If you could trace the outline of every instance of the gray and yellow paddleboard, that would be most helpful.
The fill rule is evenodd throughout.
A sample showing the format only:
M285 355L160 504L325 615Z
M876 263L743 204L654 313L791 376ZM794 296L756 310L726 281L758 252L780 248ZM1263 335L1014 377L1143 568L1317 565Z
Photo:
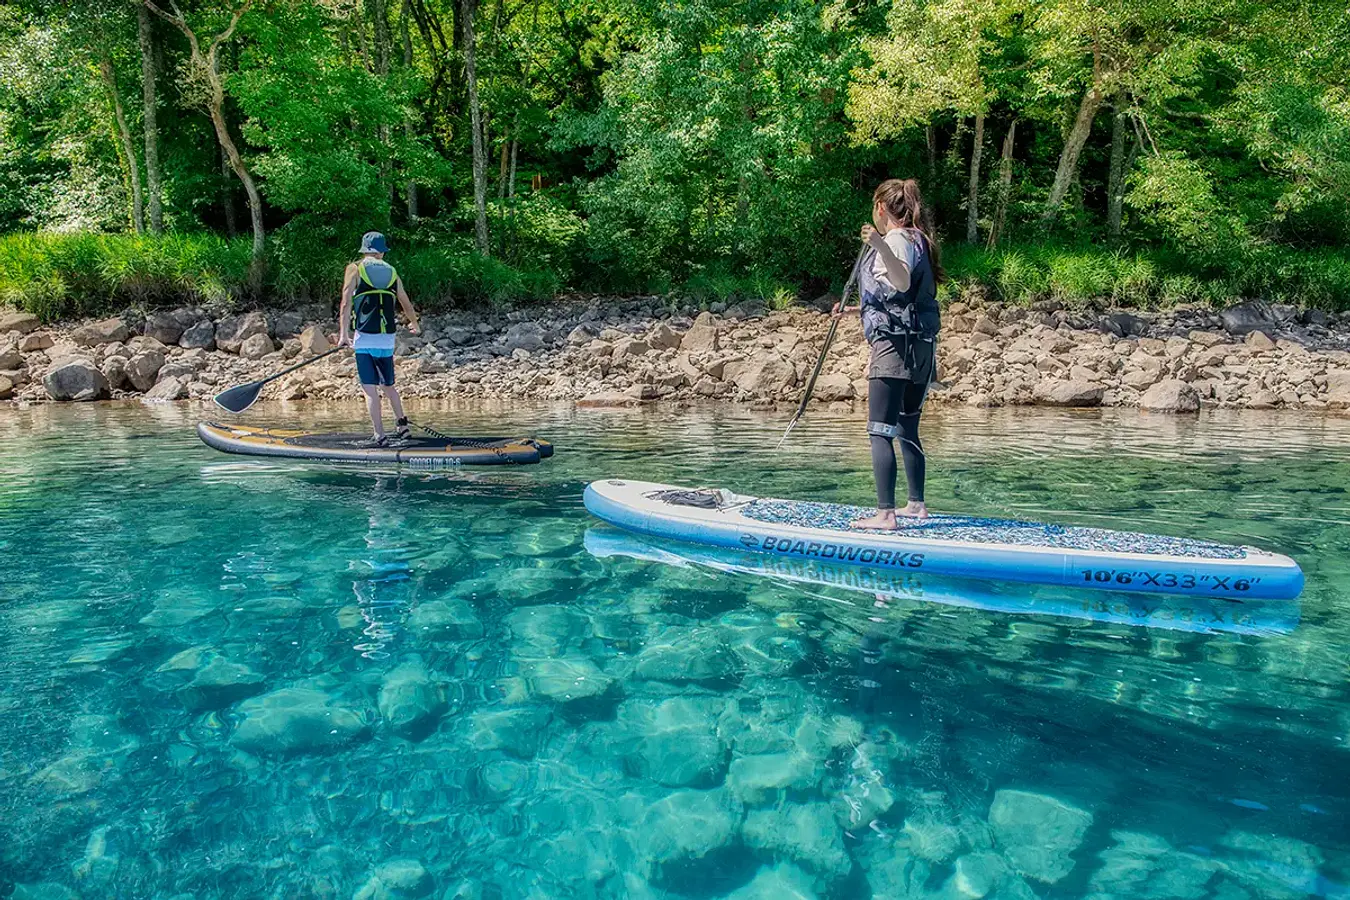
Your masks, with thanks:
M380 447L368 446L370 433L310 432L294 429L266 428L203 422L198 425L198 435L207 445L223 452L247 455L304 459L354 464L401 465L418 468L441 468L476 465L534 464L553 455L553 446L548 442L526 437L413 437Z

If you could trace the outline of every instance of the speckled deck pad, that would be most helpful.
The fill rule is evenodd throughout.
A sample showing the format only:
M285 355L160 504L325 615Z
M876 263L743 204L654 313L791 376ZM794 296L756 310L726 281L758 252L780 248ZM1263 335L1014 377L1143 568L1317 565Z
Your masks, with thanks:
M1243 559L1249 555L1246 548L1197 540L1102 529L961 516L935 515L923 521L901 519L898 533L915 538L972 543L1043 547L1117 553L1155 554L1206 559ZM875 513L874 509L836 504L779 500L755 500L738 510L747 518L771 524L843 531L850 531L852 521ZM867 531L859 533L888 534L893 532Z

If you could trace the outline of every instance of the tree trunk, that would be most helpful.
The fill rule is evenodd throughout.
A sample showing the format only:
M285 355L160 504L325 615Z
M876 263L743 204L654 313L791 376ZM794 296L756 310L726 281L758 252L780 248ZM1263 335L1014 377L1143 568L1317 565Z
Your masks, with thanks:
M978 208L981 161L985 122L985 112L981 110L976 113L970 166L968 197L967 242L973 244L978 243Z
M106 54L99 60L99 69L109 97L114 119L114 128L123 159L132 201L132 223L136 234L144 234L145 228L144 203L139 168L139 163L119 95L114 69L110 58Z
M518 137L513 136L511 143L510 159L508 183L508 197L514 198L516 193L515 189L517 168Z
M475 0L460 0L462 25L465 74L469 98L472 138L473 183L475 210L475 231L478 248L485 256L490 254L486 212L486 151L484 146L480 106L476 75L474 27L473 19Z
M149 225L154 234L162 234L164 229L162 205L162 180L158 152L156 62L157 54L149 11L142 5L138 5L139 40L141 53L143 97L143 123L147 184Z
M226 232L228 237L232 239L238 235L238 226L232 186L232 174L228 159L223 148L220 148L220 168L222 179L222 199Z
M1041 219L1047 225L1054 221L1071 183L1077 172L1079 156L1089 136L1093 120L1100 107L1103 98L1099 88L1094 82L1084 94L1073 125L1061 153L1049 196Z
M413 63L413 50L409 26L409 0L405 0L401 20L401 33L403 49L403 61L405 69L410 71ZM406 183L405 191L407 206L407 214L409 222L415 222L419 217L420 212L419 207L418 189L415 181L409 179ZM415 134L412 120L410 115L404 122L404 135L406 143L411 145L414 139Z
M930 124L925 127L927 158L927 183L921 187L928 197L934 197L936 176L937 141L935 127Z
M993 249L1002 237L1011 190L1012 174L1012 163L1017 120L1015 117L1010 123L1003 142L1000 162L996 209L986 247Z
M1126 153L1128 113L1116 108L1113 118L1112 140L1108 184L1108 205L1107 209L1108 233L1113 238L1119 238L1122 231L1125 182L1139 147L1137 136L1130 146L1130 151Z
M388 21L388 9L387 0L371 0L370 7L373 24L376 55L376 74L387 83L391 62L391 39ZM382 122L378 128L378 135L383 154L380 170L387 206L384 222L387 227L391 223L396 194L393 174L392 155L392 134L390 126Z
M499 174L497 190L498 199L504 199L506 195L506 183L508 175L509 155L511 141L504 135L500 149Z

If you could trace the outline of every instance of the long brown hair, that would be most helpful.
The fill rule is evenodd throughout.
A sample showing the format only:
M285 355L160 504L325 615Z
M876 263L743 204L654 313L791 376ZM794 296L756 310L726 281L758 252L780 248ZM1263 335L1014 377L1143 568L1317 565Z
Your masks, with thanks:
M914 179L889 179L877 186L873 196L874 203L880 203L886 211L901 227L920 231L929 247L929 255L935 283L940 284L946 280L946 274L942 267L940 247L936 239L931 210L923 203L918 182Z

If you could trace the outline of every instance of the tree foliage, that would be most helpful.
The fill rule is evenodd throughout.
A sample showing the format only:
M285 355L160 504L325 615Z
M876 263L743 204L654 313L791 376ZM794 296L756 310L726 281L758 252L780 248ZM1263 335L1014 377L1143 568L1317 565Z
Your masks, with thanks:
M546 272L560 286L633 289L752 281L815 290L839 280L874 185L885 177L919 177L945 236L982 242L997 222L999 244L1106 248L1168 262L1149 270L1226 279L1262 260L1341 253L1350 231L1350 10L1332 0L838 0L828 5L804 0L164 0L147 33L132 2L11 0L0 14L0 232L131 230L141 182L170 233L231 238L248 225L245 189L258 192L255 234L266 227L270 286L298 290L350 254L361 232L377 227L430 254L495 257L447 272ZM1062 255L1009 251L998 271ZM154 178L142 175L152 146L160 160ZM203 69L212 40L224 34L213 64ZM146 72L158 74L145 102L140 101Z

